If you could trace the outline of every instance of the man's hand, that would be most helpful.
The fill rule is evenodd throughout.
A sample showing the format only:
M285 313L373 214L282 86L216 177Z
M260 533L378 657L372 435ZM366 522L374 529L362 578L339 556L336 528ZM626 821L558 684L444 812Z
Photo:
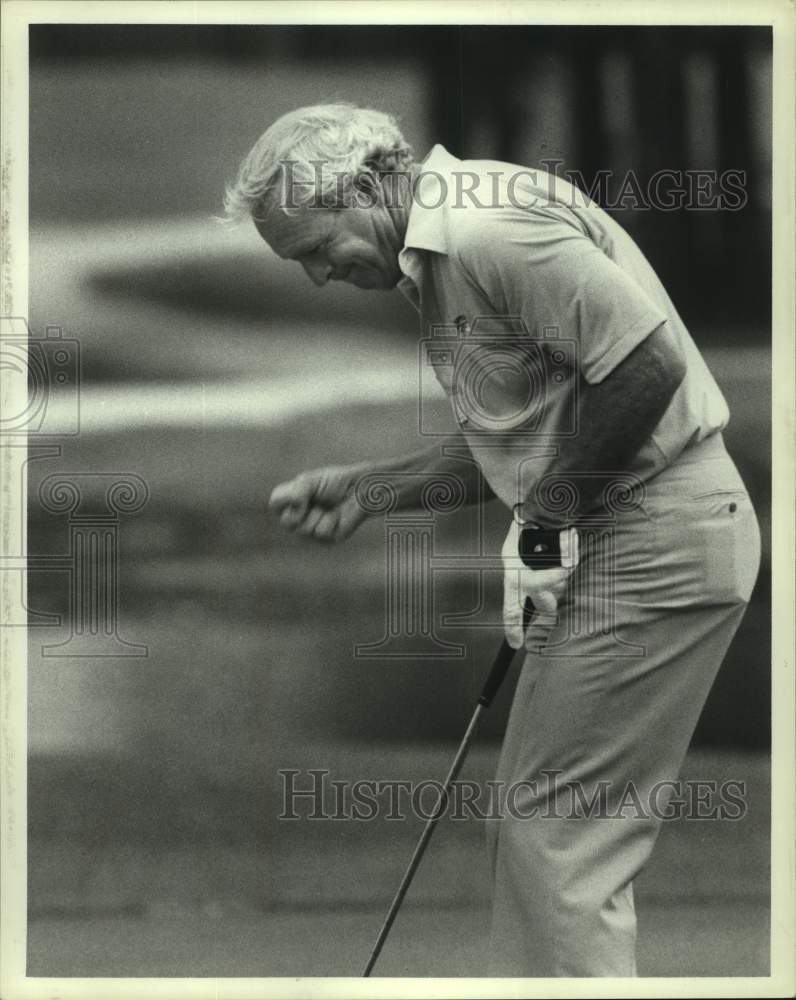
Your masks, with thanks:
M502 549L502 557L504 568L504 627L507 641L514 649L518 649L524 644L526 637L523 627L523 608L527 597L532 600L535 610L528 632L529 637L537 636L540 643L544 642L551 627L555 624L558 600L565 591L569 579L578 563L578 536L575 528L563 529L560 534L561 567L533 570L524 564L519 555L519 525L513 520Z
M364 520L367 515L356 501L355 488L361 470L353 467L330 467L303 473L291 480L276 487L270 497L269 508L280 516L280 523L288 530L325 542L337 542L348 538Z

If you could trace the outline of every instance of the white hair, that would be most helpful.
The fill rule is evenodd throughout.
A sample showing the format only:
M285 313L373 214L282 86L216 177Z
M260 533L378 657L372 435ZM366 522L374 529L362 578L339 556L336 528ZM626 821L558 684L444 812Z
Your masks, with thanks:
M283 197L281 204L286 214L314 200L339 207L348 203L352 192L357 189L380 193L378 181L382 174L407 172L412 162L412 152L393 117L382 112L345 103L301 107L282 116L265 131L240 166L235 182L227 187L224 205L227 218L235 221L264 214L266 197L280 186Z

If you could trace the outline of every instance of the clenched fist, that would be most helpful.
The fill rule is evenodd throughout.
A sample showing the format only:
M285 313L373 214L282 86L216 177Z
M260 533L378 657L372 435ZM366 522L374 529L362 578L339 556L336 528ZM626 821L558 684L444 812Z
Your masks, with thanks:
M302 473L290 481L280 484L273 490L269 502L269 508L280 517L280 523L288 530L325 542L337 542L348 538L367 516L358 503L354 492L361 470L353 466L346 466L325 468Z

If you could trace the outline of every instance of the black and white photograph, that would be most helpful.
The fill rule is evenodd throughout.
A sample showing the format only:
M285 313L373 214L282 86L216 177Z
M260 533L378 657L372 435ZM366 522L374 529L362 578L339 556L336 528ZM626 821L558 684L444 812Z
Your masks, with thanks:
M0 352L3 494L2 997L494 996L794 996L794 277L793 4L758 4L36 3L3 4L3 271Z

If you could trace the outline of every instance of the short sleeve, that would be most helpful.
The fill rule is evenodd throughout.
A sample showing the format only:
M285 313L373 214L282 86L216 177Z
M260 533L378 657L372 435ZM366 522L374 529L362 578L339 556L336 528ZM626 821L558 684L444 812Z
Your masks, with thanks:
M461 265L498 312L522 317L531 333L540 333L544 327L557 326L561 336L577 342L581 374L590 383L599 383L652 332L666 321L666 314L650 298L639 284L604 253L579 226L552 208L540 210L512 207L469 213L470 219L456 227L452 242Z

